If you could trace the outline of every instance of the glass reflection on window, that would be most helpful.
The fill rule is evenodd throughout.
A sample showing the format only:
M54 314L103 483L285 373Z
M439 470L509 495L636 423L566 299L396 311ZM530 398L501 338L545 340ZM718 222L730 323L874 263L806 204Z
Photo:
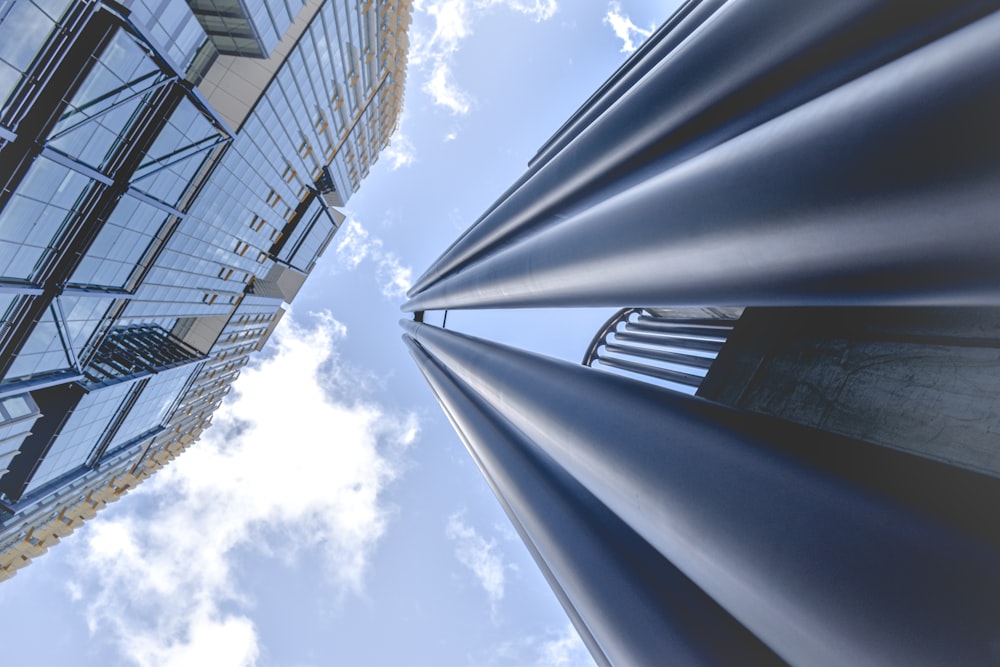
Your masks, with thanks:
M71 283L76 285L121 288L125 287L159 230L169 217L167 213L130 196L126 196L121 199L71 278Z
M178 201L204 161L213 145L218 141L220 134L189 99L185 98L174 112L146 155L145 159L133 176L132 183L134 187L151 196L172 205Z
M85 395L71 414L53 444L40 463L25 490L26 494L34 492L47 483L84 465L89 455L115 416L134 383L124 383L102 388Z
M5 381L23 379L57 371L71 369L69 359L65 351L52 307L50 307L35 327L5 377Z
M56 245L56 240L65 222L81 201L92 181L84 176L45 158L36 158L32 166L5 208L0 213L0 275L10 278L30 280L43 257Z
M101 333L112 323L105 318L116 299L111 297L75 296L71 292L58 297L59 306L65 319L66 328L65 335L69 343L79 358L84 357L88 349L96 345Z
M49 145L99 170L103 170L121 140L128 132L140 108L149 101L151 88L165 77L143 48L132 37L123 31L119 31L95 63L83 84L70 101L69 108L56 126L50 138Z

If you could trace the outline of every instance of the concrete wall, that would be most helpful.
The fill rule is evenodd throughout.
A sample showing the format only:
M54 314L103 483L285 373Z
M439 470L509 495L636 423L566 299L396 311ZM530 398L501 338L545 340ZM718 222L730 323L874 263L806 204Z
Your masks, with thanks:
M701 396L750 411L777 416L784 419L1000 476L1000 309L747 309L697 393Z

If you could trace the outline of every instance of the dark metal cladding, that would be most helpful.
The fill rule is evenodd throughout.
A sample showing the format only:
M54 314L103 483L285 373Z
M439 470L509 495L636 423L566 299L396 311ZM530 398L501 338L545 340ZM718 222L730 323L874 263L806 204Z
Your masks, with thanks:
M996 628L1000 626L1000 579L994 572L1000 553L1000 532L984 508L998 506L1000 481L761 415L752 415L638 382L421 324L407 322L403 325L416 342L548 455L776 653L792 664L989 664L995 657Z
M995 82L1000 76L1000 15L982 15L986 3L919 3L938 10L890 13L892 3L834 3L818 13L814 6L776 2L769 15L762 5L731 26L746 6L736 1L648 75L474 227L416 283L406 310L484 307L742 305L897 305L994 304L998 303L994 194L1000 186L1000 139L994 130L1000 102ZM856 33L865 36L854 51L851 39ZM956 28L958 13L973 21ZM757 20L771 29L752 30Z
M676 664L695 665L776 665L784 663L547 455L410 338L405 338L411 353L467 447L539 554L585 625L582 635L592 631L610 665Z

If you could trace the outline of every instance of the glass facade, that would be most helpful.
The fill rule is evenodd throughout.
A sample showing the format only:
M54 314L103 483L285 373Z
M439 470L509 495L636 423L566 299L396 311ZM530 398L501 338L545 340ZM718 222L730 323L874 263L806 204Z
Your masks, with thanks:
M337 230L340 214L328 208L356 190L397 124L404 74L409 1L279 0L134 0L120 4L95 0L7 0L0 3L0 463L0 580L12 575L32 549L44 549L48 533L56 537L144 479L197 439L253 352L260 350L282 315L284 307ZM227 67L239 67L256 58L274 72L241 93L249 108L237 127L222 114L198 82L225 57ZM285 59L271 56L280 43Z
M205 0L188 0L188 5L219 53L230 55L254 57L265 57L272 52L302 6L301 0Z
M0 399L0 476L7 471L7 466L17 454L23 441L30 435L32 428L40 415L37 406L31 398L30 394L22 394Z
M94 391L84 396L72 412L47 453L41 460L37 469L31 478L26 491L29 494L61 476L82 466L90 453L98 444L128 396L134 390L133 383L124 383L98 391Z

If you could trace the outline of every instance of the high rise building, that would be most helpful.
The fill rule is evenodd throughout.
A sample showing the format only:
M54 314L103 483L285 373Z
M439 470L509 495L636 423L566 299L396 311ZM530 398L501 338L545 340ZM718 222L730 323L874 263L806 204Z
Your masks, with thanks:
M410 0L256 0L249 2L154 0L8 0L0 8L0 370L0 580L6 578L184 450L199 437L251 354L261 348L345 217L337 209L356 190L397 126L404 85Z
M1000 2L863 0L832 3L693 0L685 3L540 149L525 172L417 281L409 296L406 341L417 364L598 664L996 665L1000 622L1000 408L1000 247L996 201L1000 186ZM597 333L581 364L542 356L425 323L427 310L572 306L620 308Z

